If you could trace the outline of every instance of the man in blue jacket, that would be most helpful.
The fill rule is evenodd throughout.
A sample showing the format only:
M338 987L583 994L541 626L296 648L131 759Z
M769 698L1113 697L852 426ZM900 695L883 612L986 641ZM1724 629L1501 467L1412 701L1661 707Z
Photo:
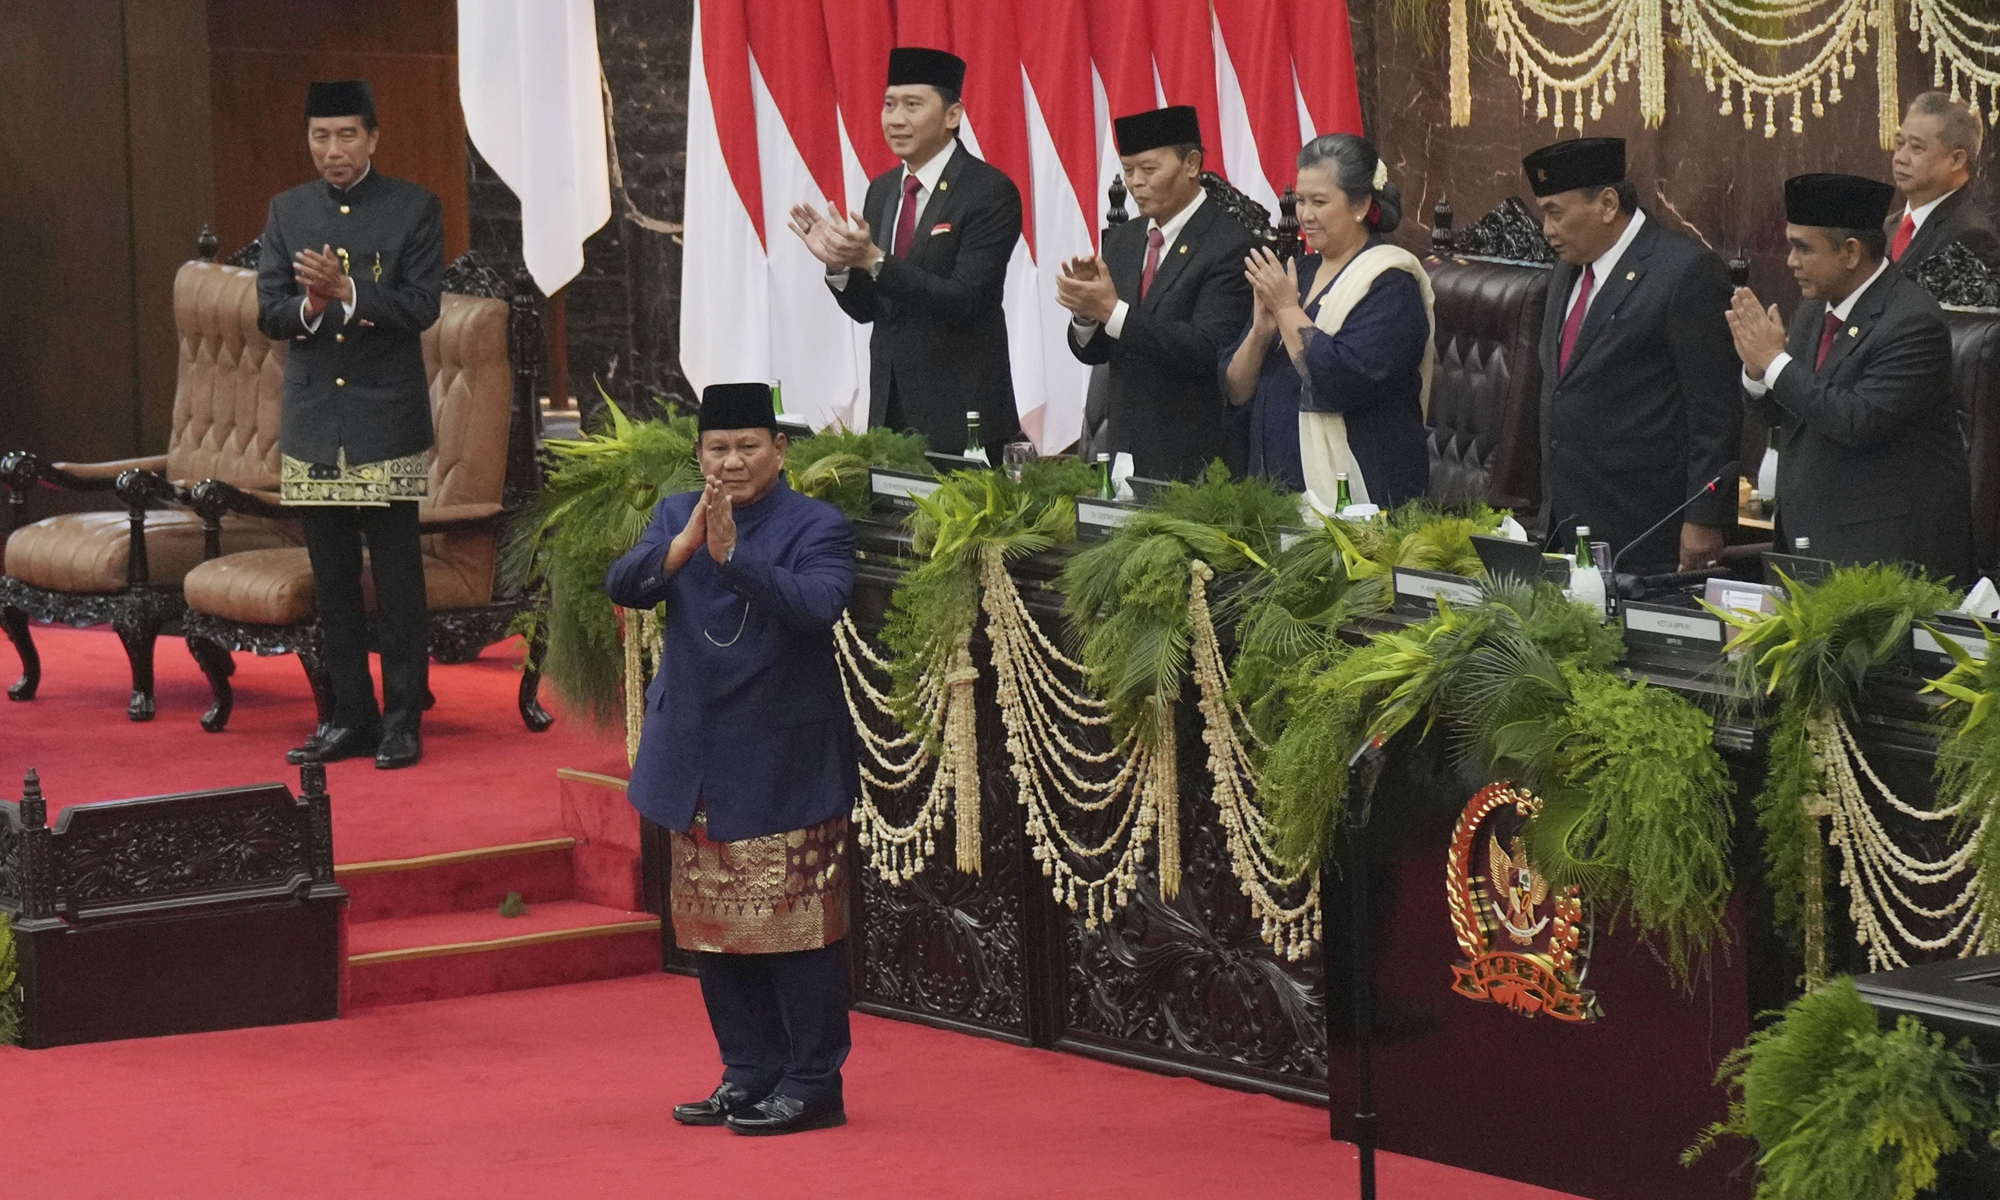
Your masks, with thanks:
M683 1125L726 1125L742 1134L781 1134L845 1124L840 1069L850 1048L845 937L848 931L847 816L860 788L855 738L839 678L833 635L853 585L853 529L838 509L790 490L783 475L787 439L777 432L772 394L765 384L722 384L705 388L699 419L699 458L706 486L661 500L640 543L607 571L605 590L614 603L639 610L665 604L664 652L646 696L647 712L627 795L643 815L672 832L671 914L676 942L696 952L702 991L725 1070L712 1097L673 1110Z

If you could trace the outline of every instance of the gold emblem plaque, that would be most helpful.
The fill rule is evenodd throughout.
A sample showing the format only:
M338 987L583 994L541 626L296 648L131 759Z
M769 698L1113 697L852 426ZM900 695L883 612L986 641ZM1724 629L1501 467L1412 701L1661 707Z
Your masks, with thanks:
M1587 906L1574 888L1556 889L1530 864L1521 835L1526 822L1539 811L1542 802L1526 790L1502 783L1486 786L1472 797L1456 824L1447 864L1447 892L1454 932L1465 961L1453 965L1452 990L1471 999L1496 1003L1524 1016L1549 1015L1561 1021L1590 1021L1602 1016L1594 993L1583 987L1594 933Z

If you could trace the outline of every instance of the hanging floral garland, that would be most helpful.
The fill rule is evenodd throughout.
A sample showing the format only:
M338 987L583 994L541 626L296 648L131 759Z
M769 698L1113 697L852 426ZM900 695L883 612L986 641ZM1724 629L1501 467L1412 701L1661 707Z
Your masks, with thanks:
M1803 133L1806 113L1818 117L1843 98L1843 82L1855 79L1857 57L1875 52L1878 130L1881 147L1891 149L1900 119L1897 0L1485 0L1486 25L1520 88L1524 107L1533 99L1536 118L1581 133L1586 116L1598 120L1637 65L1640 115L1647 128L1658 127L1665 117L1664 48L1671 37L1712 92L1720 92L1719 112L1728 116L1740 110L1746 130L1760 127L1765 137L1775 137L1781 110L1792 134ZM1933 82L1995 121L2000 108L2000 22L1976 14L1970 0L1902 0L1920 50L1933 58ZM1471 123L1469 0L1448 0L1450 123L1460 127ZM1572 54L1556 48L1560 40L1584 45Z
M1909 28L1918 34L1918 50L1932 56L1934 82L1943 89L1948 79L1953 100L1965 100L1975 115L1984 114L1990 124L2000 121L2000 71L1993 64L2000 63L2000 21L1983 19L1949 0L1908 0Z

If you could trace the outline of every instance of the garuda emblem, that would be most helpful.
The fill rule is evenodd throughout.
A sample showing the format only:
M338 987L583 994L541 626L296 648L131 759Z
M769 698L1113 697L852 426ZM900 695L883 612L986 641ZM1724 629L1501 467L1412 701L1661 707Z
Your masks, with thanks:
M1527 1017L1545 1013L1565 1022L1592 1020L1600 1015L1594 994L1582 988L1592 935L1587 908L1574 888L1556 889L1532 866L1521 831L1542 805L1534 795L1506 784L1494 784L1474 795L1457 823L1447 865L1447 886L1454 932L1466 960L1453 966L1453 989L1468 998L1499 1003ZM1484 843L1485 874L1474 873L1474 858Z

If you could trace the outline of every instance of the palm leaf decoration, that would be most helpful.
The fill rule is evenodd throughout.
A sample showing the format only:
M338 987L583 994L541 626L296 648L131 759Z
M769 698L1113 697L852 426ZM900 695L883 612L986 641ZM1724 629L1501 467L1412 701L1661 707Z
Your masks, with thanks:
M1839 978L1791 1003L1775 1022L1725 1059L1717 1079L1734 1093L1727 1118L1709 1128L1682 1159L1692 1163L1724 1137L1746 1138L1757 1145L1757 1200L1911 1200L1937 1183L1939 1159L1985 1141L1997 1115L1989 1087L1970 1042L1952 1044L1907 1014L1885 1032L1876 1013L1847 978Z
M870 509L869 468L875 466L927 475L935 473L925 457L923 440L919 435L899 433L883 428L873 428L862 431L830 430L791 442L788 448L786 466L790 484L796 491L836 505L852 519L866 515Z
M1104 541L1074 554L1060 579L1067 621L1094 689L1105 698L1117 734L1135 729L1148 746L1157 745L1163 721L1186 681L1191 633L1188 603L1193 561L1202 559L1219 575L1264 568L1277 558L1281 530L1299 524L1298 497L1278 492L1262 479L1232 480L1219 462L1200 485L1176 483L1149 510L1135 514Z
M1408 727L1444 728L1477 772L1524 784L1544 800L1527 829L1525 838L1535 867L1558 886L1577 886L1588 899L1628 914L1644 938L1657 946L1677 981L1687 982L1700 955L1725 935L1724 911L1731 889L1729 779L1713 744L1711 719L1672 692L1619 681L1609 670L1622 650L1619 636L1550 585L1509 582L1490 587L1481 603L1463 609L1445 605L1431 621L1376 635L1357 648L1336 642L1294 668L1281 685L1288 703L1281 732L1262 763L1261 794L1280 852L1296 862L1323 859L1345 807L1346 776L1339 766L1366 737L1392 738Z
M547 586L550 604L544 620L548 637L543 671L569 709L602 726L615 726L623 717L623 651L615 608L603 592L604 573L642 536L657 502L665 496L700 487L701 477L695 458L695 421L691 416L635 423L606 395L603 413L610 425L573 440L553 439L544 446L549 462L543 488L511 523L500 548L500 572L516 587Z
M914 548L925 560L904 574L893 595L881 642L891 651L892 704L907 730L927 730L923 683L948 663L961 638L971 633L979 612L979 580L983 555L994 549L1009 561L1075 541L1075 496L1095 486L1092 468L1075 460L1049 459L1027 464L1019 484L998 471L963 471L950 474L928 498L919 498L907 522Z
M1805 803L1824 789L1824 775L1811 750L1811 725L1837 715L1851 716L1873 680L1898 657L1914 623L1957 603L1952 590L1891 564L1841 568L1814 585L1782 577L1786 593L1769 616L1711 609L1738 631L1729 643L1740 692L1776 696L1778 703L1764 787L1755 801L1777 918L1798 935L1821 920L1823 889L1812 881L1824 875L1824 845Z
M1985 641L1985 657L1976 658L1952 638L1933 630L1936 640L1954 658L1953 668L1925 688L1944 695L1945 702L1937 717L1942 737L1936 768L1938 784L1937 804L1942 808L1961 805L1954 836L1977 838L1972 851L1978 878L1977 900L1989 930L2000 930L2000 721L1994 718L1995 697L2000 697L2000 635L1982 624Z

